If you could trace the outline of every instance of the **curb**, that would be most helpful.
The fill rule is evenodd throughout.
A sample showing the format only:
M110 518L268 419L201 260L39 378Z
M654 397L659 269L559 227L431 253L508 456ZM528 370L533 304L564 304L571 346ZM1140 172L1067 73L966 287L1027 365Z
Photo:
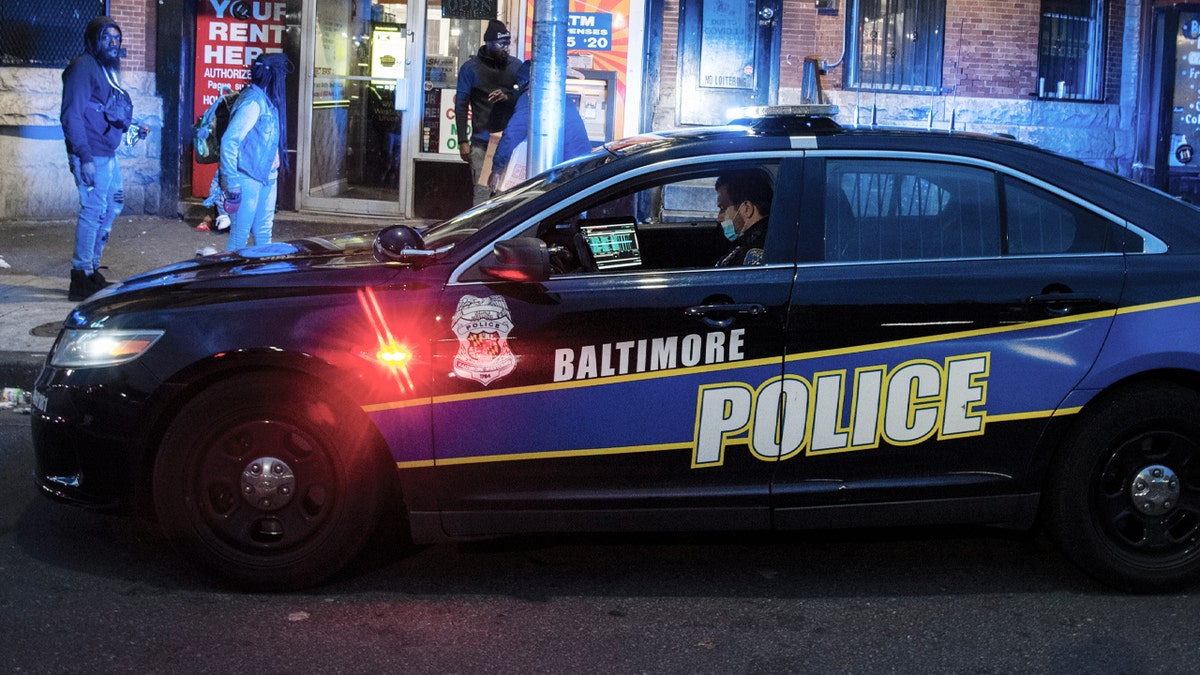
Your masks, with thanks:
M28 391L32 390L35 381L43 366L47 354L39 353L0 351L0 387L15 387Z

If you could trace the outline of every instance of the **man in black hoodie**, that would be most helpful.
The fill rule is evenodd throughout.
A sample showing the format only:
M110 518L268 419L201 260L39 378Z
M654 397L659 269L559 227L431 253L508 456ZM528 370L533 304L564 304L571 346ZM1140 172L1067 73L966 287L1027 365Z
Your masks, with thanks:
M512 113L516 98L514 90L517 72L522 62L508 53L511 35L505 25L497 20L490 20L484 35L484 42L477 54L461 66L458 74L455 109L460 157L471 165L473 185L473 205L490 198L491 190L486 184L480 185L480 175L485 161L491 133L503 131ZM471 133L468 138L468 106L471 114Z
M109 284L99 272L101 256L114 220L122 210L124 199L122 178L115 154L131 121L133 103L118 81L122 34L118 24L106 15L92 20L85 29L84 38L85 52L73 59L62 74L63 92L60 114L70 165L79 192L80 204L73 255L69 296L70 300L81 300Z

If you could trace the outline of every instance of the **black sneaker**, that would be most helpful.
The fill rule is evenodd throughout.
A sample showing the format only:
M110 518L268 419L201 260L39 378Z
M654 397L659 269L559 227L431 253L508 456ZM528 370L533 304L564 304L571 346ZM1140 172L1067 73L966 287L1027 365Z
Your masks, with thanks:
M88 278L93 288L93 292L104 288L112 284L108 282L98 269L88 276Z
M96 289L89 276L82 270L72 269L70 273L70 285L68 293L68 299L72 301L80 301L85 299L91 295Z

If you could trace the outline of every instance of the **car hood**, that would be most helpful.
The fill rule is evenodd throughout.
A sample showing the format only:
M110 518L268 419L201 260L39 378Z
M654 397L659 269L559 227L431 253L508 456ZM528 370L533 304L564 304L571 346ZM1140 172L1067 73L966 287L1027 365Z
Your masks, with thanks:
M322 269L373 266L383 265L373 258L372 247L377 231L372 230L277 242L228 252L218 252L197 257L135 275L112 287L112 292L135 290L141 288L228 279L254 277L257 283L263 283L262 275L280 275ZM109 289L104 290L94 298L108 294ZM396 263L389 263L394 266L403 266Z

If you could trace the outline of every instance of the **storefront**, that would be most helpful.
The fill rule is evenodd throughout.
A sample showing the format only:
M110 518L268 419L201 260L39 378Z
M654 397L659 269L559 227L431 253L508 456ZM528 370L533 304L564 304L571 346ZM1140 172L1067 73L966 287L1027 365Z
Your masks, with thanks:
M1196 151L1200 138L1200 94L1195 83L1200 77L1200 4L1167 4L1153 8L1150 18L1151 45L1150 76L1143 81L1143 99L1148 102L1148 111L1139 128L1142 142L1135 169L1141 169L1135 176L1144 182L1194 203L1200 202L1200 155Z
M218 3L202 0L197 17L196 111L198 116L227 84L205 75L236 73L204 62L204 53L214 53L213 34L225 41L220 49L238 48L247 62L258 48L285 51L299 64L293 114L295 209L414 218L446 218L470 206L470 171L458 153L454 100L458 68L478 51L487 19L495 16L506 22L514 34L512 55L525 59L531 51L532 0L527 4L425 0L400 0L372 3L368 0L305 0L301 2L247 3L241 19L255 25L235 28L236 17ZM599 3L572 0L568 33L568 64L577 76L568 82L568 97L579 107L595 144L623 136L627 120L638 120L640 99L627 100L626 91L639 91L640 64L630 58L642 52L637 24L643 9L627 0L603 0ZM193 165L193 196L206 195L212 168ZM218 17L231 25L214 32L207 22ZM297 45L287 37L292 31L300 33Z

